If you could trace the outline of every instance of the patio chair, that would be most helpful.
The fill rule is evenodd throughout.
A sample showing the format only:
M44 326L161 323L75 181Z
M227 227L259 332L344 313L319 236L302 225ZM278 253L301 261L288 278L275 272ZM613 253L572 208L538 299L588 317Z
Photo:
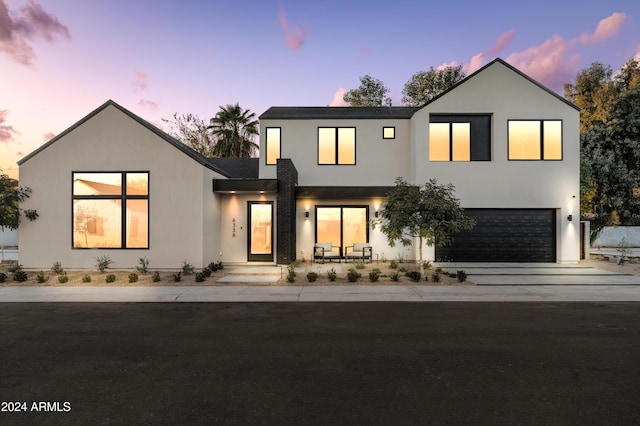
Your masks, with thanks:
M330 262L336 258L340 264L341 258L340 251L340 247L331 245L333 243L315 243L314 246L314 261L322 260L320 261L324 264L327 259Z
M372 247L367 243L354 243L354 246L347 246L345 249L345 262L352 260L352 261L359 260L365 261L372 262Z

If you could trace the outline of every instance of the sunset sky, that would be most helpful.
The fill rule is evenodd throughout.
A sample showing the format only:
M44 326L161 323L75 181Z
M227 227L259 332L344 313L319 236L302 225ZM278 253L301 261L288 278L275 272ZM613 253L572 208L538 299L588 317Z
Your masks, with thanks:
M278 0L231 1L177 0L0 0L0 169L17 178L17 161L110 99L167 131L163 118L171 118L174 112L196 114L207 121L224 105L237 102L259 115L271 106L342 105L342 93L359 85L359 77L367 73L383 81L390 90L394 105L401 105L403 85L414 73L434 67L462 64L469 74L498 56L562 95L562 84L574 80L577 72L598 61L617 69L633 56L640 56L640 2L636 0L565 0L524 2L495 0L422 1Z

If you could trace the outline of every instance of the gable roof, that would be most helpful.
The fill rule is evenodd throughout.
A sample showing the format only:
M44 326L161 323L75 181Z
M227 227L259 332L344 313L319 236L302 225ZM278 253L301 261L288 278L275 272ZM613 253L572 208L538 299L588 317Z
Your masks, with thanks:
M408 119L412 117L414 113L419 108L415 107L400 106L356 107L349 106L343 107L290 107L271 107L259 117L260 120L265 119Z
M36 155L98 114L109 106L112 106L155 134L159 137L187 155L200 164L226 177L230 177L228 173L218 167L206 157L187 146L175 138L128 110L118 104L112 100L108 100L103 104L67 129L20 160L17 164L21 165Z
M530 82L553 96L564 103L579 111L581 109L557 93L527 75L510 64L500 58L495 59L468 76L451 87L433 98L417 109L418 110L423 108L446 95L457 87L463 84L477 75L486 69L497 63L501 64Z

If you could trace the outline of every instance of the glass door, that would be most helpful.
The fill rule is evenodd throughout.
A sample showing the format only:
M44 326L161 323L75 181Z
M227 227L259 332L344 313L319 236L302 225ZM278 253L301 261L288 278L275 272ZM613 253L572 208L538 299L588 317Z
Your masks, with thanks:
M341 255L345 254L345 247L350 246L357 242L362 243L368 242L368 206L339 207L331 206L316 206L316 243L329 243L340 248Z
M248 201L248 226L249 230L248 235L248 261L273 261L273 202L256 202Z

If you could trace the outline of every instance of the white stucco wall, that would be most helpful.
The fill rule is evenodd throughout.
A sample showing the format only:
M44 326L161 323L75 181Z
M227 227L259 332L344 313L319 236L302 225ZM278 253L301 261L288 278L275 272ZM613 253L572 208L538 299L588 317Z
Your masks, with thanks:
M131 269L135 267L139 258L146 256L152 269L179 268L184 260L198 267L208 264L219 247L215 217L220 205L212 193L211 180L215 174L110 104L92 117L20 165L21 185L31 187L33 194L24 204L24 208L36 209L40 216L35 222L25 221L20 231L20 261L26 268L47 269L57 260L66 268L94 268L96 256L109 255L114 262L113 268ZM74 172L96 172L149 171L149 249L72 249L72 173Z

